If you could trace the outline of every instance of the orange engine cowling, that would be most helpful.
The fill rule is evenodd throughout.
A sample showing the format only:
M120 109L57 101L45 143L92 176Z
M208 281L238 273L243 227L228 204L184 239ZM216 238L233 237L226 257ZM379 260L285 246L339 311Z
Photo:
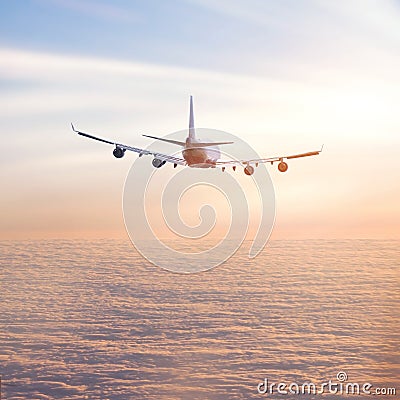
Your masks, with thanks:
M281 161L278 165L278 170L281 172L286 172L288 169L288 164L285 162Z
M252 165L247 165L244 169L244 173L247 175L252 175L254 172L254 167L250 166Z

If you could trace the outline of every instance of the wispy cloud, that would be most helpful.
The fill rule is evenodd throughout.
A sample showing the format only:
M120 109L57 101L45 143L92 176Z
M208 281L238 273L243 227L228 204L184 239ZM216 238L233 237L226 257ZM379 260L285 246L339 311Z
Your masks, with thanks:
M233 124L257 132L270 124L269 130L284 132L315 132L320 131L341 132L344 123L365 135L379 121L390 121L396 107L399 92L393 89L400 85L395 66L387 72L386 78L393 77L392 81L371 79L376 76L356 70L352 73L332 70L322 75L318 65L310 66L309 74L314 75L314 79L304 81L302 74L304 66L292 66L291 77L269 78L264 76L224 73L206 70L94 57L71 56L2 48L0 52L0 78L8 81L31 82L19 90L4 91L0 96L0 112L3 116L14 115L22 110L27 113L44 112L59 109L91 109L107 107L114 111L138 107L142 110L152 104L167 116L173 107L191 92L199 95L200 99L207 97L208 113L214 107L220 110L214 121L230 125L232 110L241 110ZM333 116L337 122L326 127L325 121ZM289 121L284 117L290 115Z
M271 0L252 0L245 2L238 0L221 0L217 2L210 0L182 0L188 3L211 10L225 16L259 23L263 25L287 26L297 22L297 24L302 24L312 20L314 24L319 22L313 18L318 15L325 17L323 23L329 19L333 20L337 14L351 18L353 24L360 23L370 27L374 27L381 31L386 31L391 33L398 38L399 32L398 23L398 19L400 12L400 4L394 0L353 0L345 2L333 2L326 0L308 0L300 2L294 2L290 0L283 0L278 2ZM326 14L327 10L331 14Z
M348 24L352 24L356 30L357 28L364 39L373 39L373 35L379 39L385 38L390 44L399 43L400 39L399 18L400 20L400 3L394 0L355 0L343 2L335 2L323 0L312 0L318 5L329 12L333 15L338 15L346 18ZM369 36L365 37L366 33Z
M219 14L225 18L232 18L238 21L243 21L266 28L265 34L269 36L271 32L278 33L280 41L287 36L295 35L296 45L301 48L311 46L315 49L332 41L342 44L347 47L350 43L359 44L368 41L373 44L388 45L392 46L399 45L400 37L399 21L400 17L400 4L394 0L355 0L338 2L322 0L309 0L298 2L288 0L274 1L251 0L245 2L238 0L222 0L217 2L210 0L183 0L189 3Z

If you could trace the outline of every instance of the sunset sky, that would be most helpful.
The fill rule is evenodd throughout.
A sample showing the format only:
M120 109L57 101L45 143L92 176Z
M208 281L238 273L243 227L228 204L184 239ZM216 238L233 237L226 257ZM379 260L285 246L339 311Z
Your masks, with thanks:
M120 160L113 159L111 147L79 137L69 130L71 121L82 130L139 147L150 144L141 134L162 136L187 127L189 94L194 94L196 125L230 132L248 142L263 157L314 150L326 145L321 156L290 161L287 174L278 173L276 165L268 167L276 192L276 223L272 238L399 238L400 201L400 2L392 0L300 1L174 0L170 1L24 0L0 2L0 107L1 159L0 238L126 237L122 213L122 191L127 173L136 156L133 152Z

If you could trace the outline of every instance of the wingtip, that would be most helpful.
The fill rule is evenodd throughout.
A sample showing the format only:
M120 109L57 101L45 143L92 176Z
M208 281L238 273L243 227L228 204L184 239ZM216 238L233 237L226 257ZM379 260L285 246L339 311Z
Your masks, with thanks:
M72 122L71 123L71 127L74 132L76 132L76 131Z
M324 147L324 143L321 147L320 153L321 151L322 153L322 151Z

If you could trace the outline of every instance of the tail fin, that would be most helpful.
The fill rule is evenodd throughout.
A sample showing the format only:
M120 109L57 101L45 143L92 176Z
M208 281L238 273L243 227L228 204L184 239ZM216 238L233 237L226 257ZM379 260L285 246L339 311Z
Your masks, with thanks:
M189 138L194 139L195 137L194 119L193 104L193 98L194 97L190 96L190 107L189 126Z

